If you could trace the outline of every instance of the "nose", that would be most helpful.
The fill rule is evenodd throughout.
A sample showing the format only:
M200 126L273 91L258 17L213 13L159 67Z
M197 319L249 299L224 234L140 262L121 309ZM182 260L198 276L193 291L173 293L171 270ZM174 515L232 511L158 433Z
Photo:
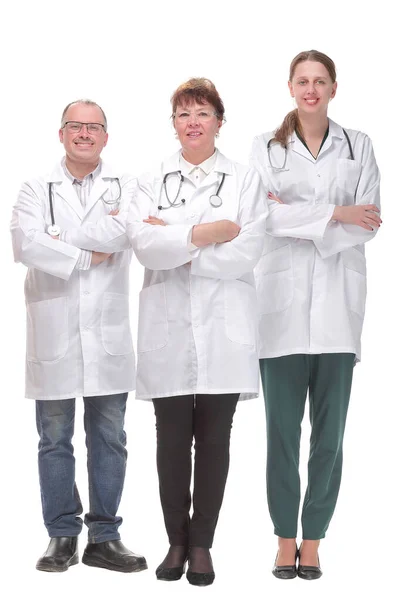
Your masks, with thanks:
M80 136L84 136L85 135L89 137L88 126L87 124L82 124L82 127L80 132Z
M197 125L199 122L199 118L197 114L195 113L190 113L189 117L188 122L190 125Z
M312 82L310 82L307 86L307 94L310 95L315 95L316 92L314 83Z

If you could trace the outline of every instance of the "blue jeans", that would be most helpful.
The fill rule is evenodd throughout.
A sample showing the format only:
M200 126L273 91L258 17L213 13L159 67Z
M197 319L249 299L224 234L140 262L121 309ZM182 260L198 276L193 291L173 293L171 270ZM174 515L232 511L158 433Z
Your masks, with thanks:
M124 422L127 397L127 393L84 398L84 423L86 438L90 509L84 520L89 530L88 537L90 542L95 543L120 539L118 528L122 522L122 518L116 516L122 493L125 476L127 455ZM79 516L83 510L75 480L75 462L72 438L74 433L75 399L63 400L36 400L37 429L40 437L38 459L42 506L44 521L50 537L77 536L81 532L83 522Z

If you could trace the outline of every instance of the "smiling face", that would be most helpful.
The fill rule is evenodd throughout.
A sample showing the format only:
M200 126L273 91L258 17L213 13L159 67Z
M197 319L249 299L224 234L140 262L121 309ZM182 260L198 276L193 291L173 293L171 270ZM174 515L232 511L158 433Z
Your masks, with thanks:
M207 155L211 156L214 151L215 137L219 130L222 124L222 120L215 115L215 108L208 102L202 104L195 102L184 106L178 103L173 119L173 123L183 151L183 155L189 155L198 154L203 157Z
M102 126L98 133L88 132L87 127L83 126L79 134L70 130L65 126L59 130L59 137L60 141L64 146L66 154L70 161L82 164L98 164L101 152L107 143L108 135ZM70 105L64 117L63 123L74 121L79 122L104 124L104 118L102 112L98 106L79 103Z
M336 95L337 83L332 81L328 71L322 63L314 61L307 61L299 62L295 69L292 80L288 82L290 93L294 97L300 114L326 114L329 101Z

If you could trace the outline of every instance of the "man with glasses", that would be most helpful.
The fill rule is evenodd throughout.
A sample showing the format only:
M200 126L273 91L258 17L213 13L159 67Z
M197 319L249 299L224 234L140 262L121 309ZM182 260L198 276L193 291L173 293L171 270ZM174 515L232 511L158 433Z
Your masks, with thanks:
M123 572L139 571L147 568L145 558L131 552L122 544L118 530L122 520L117 514L123 488L127 458L124 419L128 392L134 389L134 355L129 324L129 267L132 251L128 240L121 240L120 251L113 254L83 250L65 241L64 232L88 223L94 223L111 212L130 204L137 184L134 178L117 174L99 158L108 140L107 121L103 110L93 101L79 100L68 105L63 112L59 138L65 149L65 156L49 176L35 179L23 184L14 209L11 227L15 260L29 267L25 286L27 318L26 397L36 399L36 420L40 438L38 460L43 516L50 540L47 550L37 563L37 570L57 572L64 571L78 562L77 538L82 528L82 507L75 480L75 462L72 443L76 397L83 397L89 488L89 510L85 516L89 542L81 559L85 564Z

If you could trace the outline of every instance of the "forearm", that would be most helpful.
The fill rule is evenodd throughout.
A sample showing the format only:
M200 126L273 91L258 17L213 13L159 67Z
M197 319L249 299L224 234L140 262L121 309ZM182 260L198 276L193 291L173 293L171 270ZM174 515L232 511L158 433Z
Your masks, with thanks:
M266 230L268 234L277 237L288 237L312 240L317 240L323 237L334 212L335 206L330 204L310 205L293 205L281 204L273 200L268 202L269 212L266 222Z
M81 250L65 243L53 239L47 234L43 232L36 232L29 236L25 235L21 229L13 229L12 234L14 257L15 262L20 262L30 268L34 268L67 281L76 267L81 255Z
M229 242L216 244L211 244L201 250L198 256L192 259L191 270L192 274L207 277L219 279L236 279L247 273L251 272L257 263L261 255L263 247L265 232L265 221L266 215L263 214L254 222L243 227L239 235Z
M126 231L126 227L127 213L125 212L114 216L109 215L102 218L96 223L83 223L80 227L61 232L60 236L60 240L77 247L87 250L112 253L122 251L132 247Z
M147 268L153 270L168 270L176 268L192 261L193 255L189 250L189 244L193 226L191 225L177 225L159 226L135 221L128 224L127 229L127 234L136 256L141 264Z

